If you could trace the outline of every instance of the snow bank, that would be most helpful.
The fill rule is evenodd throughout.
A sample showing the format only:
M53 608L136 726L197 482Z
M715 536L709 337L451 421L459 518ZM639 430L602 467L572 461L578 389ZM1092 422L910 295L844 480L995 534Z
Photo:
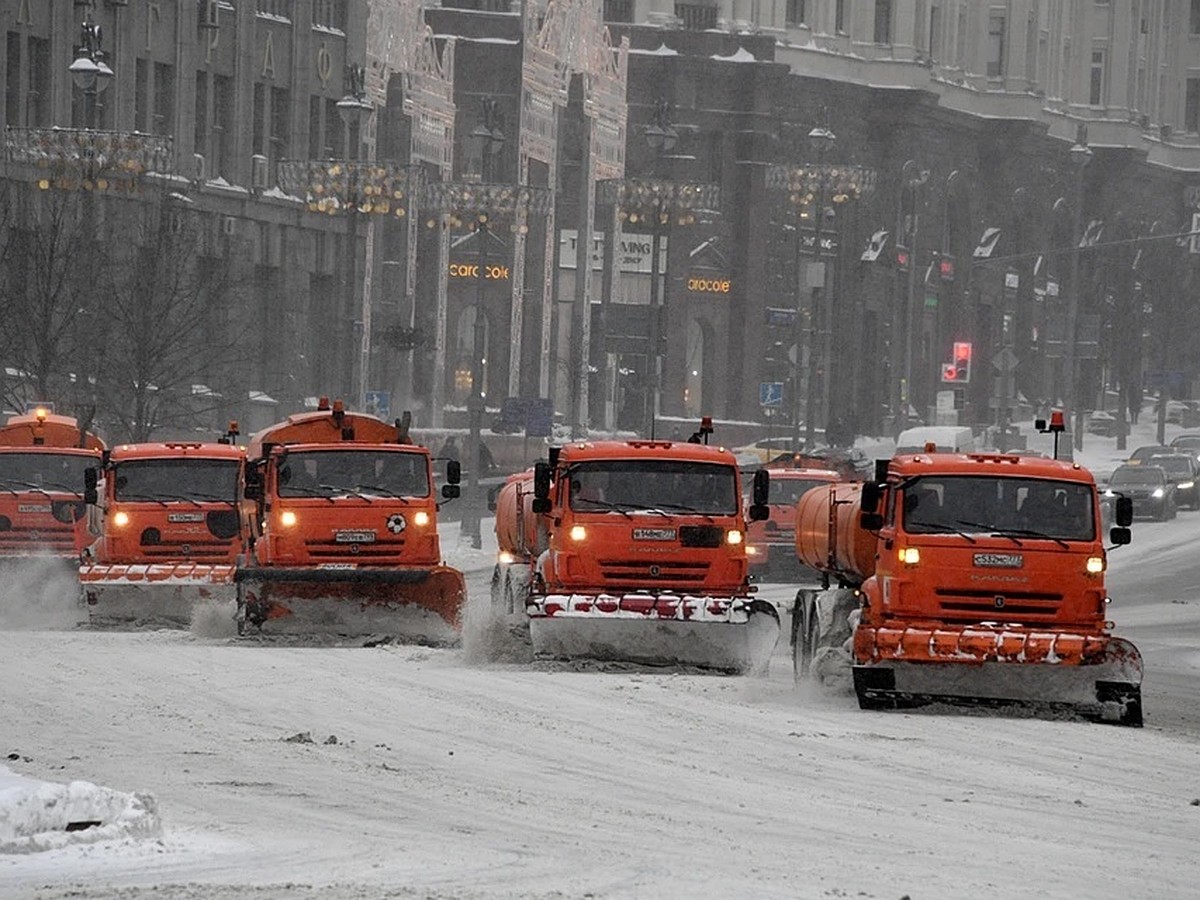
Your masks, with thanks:
M81 843L92 843L120 838L154 838L161 834L161 826L155 797L144 793L124 793L82 781L65 784L40 781L17 774L0 765L0 854L35 853Z

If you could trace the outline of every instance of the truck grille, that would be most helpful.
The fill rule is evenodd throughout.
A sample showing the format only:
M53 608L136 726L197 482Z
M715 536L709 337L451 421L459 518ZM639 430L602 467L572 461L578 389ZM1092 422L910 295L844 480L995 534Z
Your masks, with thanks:
M191 560L224 560L230 556L230 543L214 541L173 541L147 545L143 544L139 551L150 561L162 559L174 559L185 558Z
M305 547L310 557L317 560L336 560L343 561L393 559L403 552L406 542L402 540L392 540L384 542L362 543L356 544L328 541L305 541Z
M1032 623L1052 620L1056 617L1063 598L1061 594L1047 592L963 589L944 588L934 591L940 603L943 618L948 621L965 622L993 621L999 618L1008 621L1017 620Z
M14 550L53 549L70 551L74 549L74 528L70 526L64 527L29 529L18 529L0 532L0 549Z
M706 561L637 560L600 560L601 575L607 588L630 590L668 590L677 591L702 589L710 566Z

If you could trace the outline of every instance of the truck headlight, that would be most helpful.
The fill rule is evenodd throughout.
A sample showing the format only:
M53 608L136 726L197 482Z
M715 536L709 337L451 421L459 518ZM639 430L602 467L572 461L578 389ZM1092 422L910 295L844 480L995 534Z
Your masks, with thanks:
M914 566L918 564L920 560L920 552L918 548L914 547L906 547L898 549L898 560L905 565Z
M416 526L425 526L429 524L430 519L429 515L426 511L422 510L416 512L413 516L413 521Z
M507 551L500 551L498 554L498 563L506 565L513 563L515 560L515 556L511 553Z
M284 527L289 528L295 526L298 519L296 513L291 510L286 510L280 513L280 524Z
M572 541L581 542L585 540L587 536L586 528L581 525L575 525L570 528L569 536Z
M1105 569L1105 561L1103 557L1094 556L1088 558L1086 562L1086 571L1090 574L1101 574Z
M130 521L130 517L128 513L124 511L117 511L113 514L112 521L113 525L117 527L124 527L128 525Z
M727 544L736 546L741 544L743 540L743 535L741 531L736 529L732 529L727 532L726 539Z

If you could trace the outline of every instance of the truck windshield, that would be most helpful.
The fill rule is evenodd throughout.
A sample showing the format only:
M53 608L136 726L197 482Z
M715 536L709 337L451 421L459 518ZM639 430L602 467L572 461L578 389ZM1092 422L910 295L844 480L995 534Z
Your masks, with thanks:
M90 466L98 465L98 458L83 455L54 453L1 453L0 458L0 489L11 491L32 490L54 491L81 494L84 486L84 470Z
M804 494L815 487L828 486L829 480L815 479L784 478L773 475L769 483L768 503L772 505L795 505Z
M626 459L579 463L570 467L566 474L569 486L570 508L576 511L641 510L659 510L665 513L697 513L709 515L735 515L739 508L734 466L676 460Z
M280 460L278 466L278 492L280 497L329 497L350 495L388 497L428 497L430 492L427 457L422 453L368 449L358 450L301 451L287 453Z
M234 503L237 498L239 467L237 460L227 460L192 458L180 459L157 458L119 462L114 466L115 496L117 500L128 501L168 502L173 501Z
M911 534L929 533L998 534L1020 537L1042 537L1060 540L1094 540L1093 487L1084 483L1043 479L999 478L972 476L922 476L909 481L903 489L903 528Z

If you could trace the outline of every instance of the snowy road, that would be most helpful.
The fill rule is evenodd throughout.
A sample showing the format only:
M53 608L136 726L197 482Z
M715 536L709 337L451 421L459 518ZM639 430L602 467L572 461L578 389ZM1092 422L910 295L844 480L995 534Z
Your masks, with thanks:
M52 781L79 779L156 796L163 819L163 839L99 844L0 858L0 897L358 897L698 896L924 898L1001 897L1193 897L1199 880L1200 724L1192 707L1200 693L1200 514L1183 513L1175 523L1136 525L1134 546L1113 552L1114 620L1147 653L1147 727L1141 730L1029 719L859 711L852 698L795 690L783 644L767 679L466 664L461 651L390 647L370 649L260 646L169 632L110 634L63 631L0 631L0 746L14 771ZM470 572L472 593L487 588L487 552L449 549Z

